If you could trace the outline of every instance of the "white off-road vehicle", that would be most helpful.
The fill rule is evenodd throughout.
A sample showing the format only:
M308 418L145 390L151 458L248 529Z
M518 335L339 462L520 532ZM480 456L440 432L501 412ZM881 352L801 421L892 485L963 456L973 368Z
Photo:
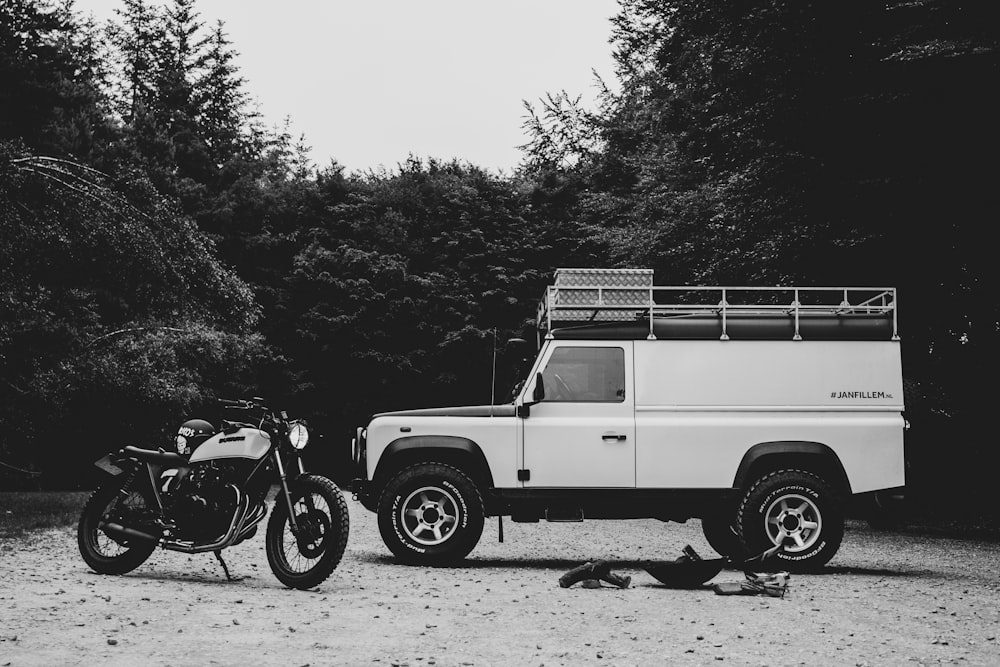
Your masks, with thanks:
M388 548L404 562L438 565L462 560L479 542L486 516L508 517L517 522L647 518L678 521L700 517L709 545L730 559L758 554L778 544L782 568L813 569L831 560L841 544L848 501L863 494L900 490L904 483L904 430L902 377L895 288L741 287L653 287L650 269L559 269L538 306L538 356L510 404L383 412L357 431L353 453L358 472L352 491L366 508L377 513L380 532Z

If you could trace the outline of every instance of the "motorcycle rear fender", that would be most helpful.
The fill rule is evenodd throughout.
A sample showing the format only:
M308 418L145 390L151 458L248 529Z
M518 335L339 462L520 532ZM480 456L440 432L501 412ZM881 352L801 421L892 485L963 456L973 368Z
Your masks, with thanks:
M123 466L132 470L131 474L136 475L144 480L139 484L147 484L160 511L164 511L160 488L161 473L168 470L176 470L175 475L181 477L186 474L188 467L184 465L183 458L178 455L154 450L146 450L129 446L116 453L108 454L94 462L95 466L115 477L127 473ZM181 466L176 465L176 459L183 461Z
M124 473L124 470L113 462L110 454L107 454L94 462L93 465L104 472L113 476L117 476Z

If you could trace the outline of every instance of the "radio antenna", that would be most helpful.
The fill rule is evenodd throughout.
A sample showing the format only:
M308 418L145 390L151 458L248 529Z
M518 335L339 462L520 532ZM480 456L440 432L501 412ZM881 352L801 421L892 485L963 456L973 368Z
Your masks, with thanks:
M495 388L496 366L497 336L497 328L493 327L493 333L494 337L493 342L492 374L491 383L491 391L490 416L493 417L493 407L495 403Z

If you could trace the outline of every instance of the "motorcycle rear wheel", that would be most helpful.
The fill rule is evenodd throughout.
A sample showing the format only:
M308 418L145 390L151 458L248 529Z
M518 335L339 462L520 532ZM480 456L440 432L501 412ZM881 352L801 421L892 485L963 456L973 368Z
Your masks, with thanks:
M113 538L100 529L99 524L107 516L119 520L124 516L140 514L150 508L150 502L142 492L122 488L129 476L124 476L115 479L94 491L85 505L78 523L77 533L79 550L84 560L91 569L100 574L124 574L133 570L145 562L156 548L156 541L128 540Z
M295 479L290 488L292 504L299 532L298 537L292 533L287 504L280 492L276 499L275 506L268 523L265 541L268 563L277 579L290 588L303 589L313 588L326 580L339 564L345 552L349 533L349 518L347 504L339 488L329 479L320 475L307 474Z

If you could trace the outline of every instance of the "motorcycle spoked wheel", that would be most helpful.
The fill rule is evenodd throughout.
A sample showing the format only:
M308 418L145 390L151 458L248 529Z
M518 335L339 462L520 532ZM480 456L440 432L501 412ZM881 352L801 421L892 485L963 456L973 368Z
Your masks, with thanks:
M155 541L125 540L107 535L98 526L106 516L129 526L129 518L142 516L151 510L152 504L145 494L129 488L130 476L126 475L115 479L94 491L85 505L78 523L77 533L79 550L84 560L91 569L100 574L124 574L135 569L148 559L157 546Z
M347 504L340 490L331 480L319 475L302 475L293 482L290 489L292 504L299 535L292 534L287 504L279 493L267 527L265 542L268 562L277 579L289 587L299 589L313 588L326 580L339 564L345 552L349 531L349 520Z

